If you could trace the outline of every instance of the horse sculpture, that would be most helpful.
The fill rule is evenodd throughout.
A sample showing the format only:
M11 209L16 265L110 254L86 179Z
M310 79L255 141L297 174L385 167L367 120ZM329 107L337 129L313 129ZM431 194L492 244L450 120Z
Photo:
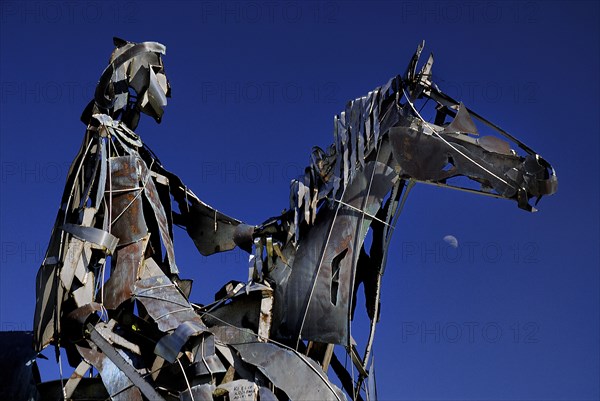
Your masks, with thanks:
M38 385L43 399L90 399L139 400L316 400L375 399L371 350L379 314L380 289L393 230L407 194L414 183L423 182L516 201L520 208L534 212L529 200L556 192L557 180L553 168L526 145L444 93L431 81L432 55L418 71L423 44L419 46L404 76L393 77L388 83L351 102L334 120L334 143L326 150L314 148L304 175L291 183L290 209L254 227L227 216L200 201L175 175L167 171L133 131L142 112L160 121L169 90L161 59L165 46L151 42L137 44L115 39L116 50L99 82L95 97L81 117L87 127L86 138L71 170L48 251L38 274L34 340L38 352L50 344L64 348L75 371L70 378ZM172 241L172 224L184 227L203 256L239 247L249 252L250 270L248 282L229 282L215 295L215 302L205 305L190 303L191 282L180 278ZM370 328L367 343L362 354L353 341L351 328L360 284L364 289ZM425 121L416 104L424 100L435 104L434 122ZM341 345L353 363L348 372L333 350ZM479 136L474 119L496 131L496 136ZM453 177L465 176L480 188L455 186ZM333 384L327 374L330 366L344 390ZM366 250L365 237L371 232L371 246ZM511 149L509 141L520 147L522 155Z

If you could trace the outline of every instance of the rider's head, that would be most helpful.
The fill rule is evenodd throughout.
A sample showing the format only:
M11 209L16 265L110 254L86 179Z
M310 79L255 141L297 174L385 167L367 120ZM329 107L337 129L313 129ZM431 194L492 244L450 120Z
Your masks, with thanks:
M102 113L107 114L116 119L120 119L133 129L137 126L140 113L147 114L160 122L167 99L170 95L170 86L164 71L161 55L165 54L166 47L156 42L133 43L118 38L114 38L115 49L110 57L109 64L102 74L96 89L92 113ZM89 113L84 113L83 119L90 118Z

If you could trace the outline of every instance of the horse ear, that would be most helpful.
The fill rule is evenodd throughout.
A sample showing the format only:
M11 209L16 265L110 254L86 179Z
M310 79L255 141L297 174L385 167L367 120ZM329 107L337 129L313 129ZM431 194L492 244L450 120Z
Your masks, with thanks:
M117 37L113 37L113 43L117 48L121 47L125 45L130 42L123 39Z

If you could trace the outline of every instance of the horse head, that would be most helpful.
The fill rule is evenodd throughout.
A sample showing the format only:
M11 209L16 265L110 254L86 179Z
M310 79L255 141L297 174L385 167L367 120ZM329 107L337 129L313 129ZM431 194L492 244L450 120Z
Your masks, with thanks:
M517 201L519 208L529 211L537 211L530 203L530 199L536 197L536 205L542 196L553 194L557 188L556 174L550 164L523 143L499 127L442 92L431 80L432 54L417 74L417 64L422 48L422 44L417 50L396 92L398 100L391 105L390 116L395 122L388 132L398 173L405 178ZM426 120L416 108L416 103L423 100L435 104L432 122ZM480 188L464 188L452 184L451 179L460 176L467 177ZM480 136L475 120L496 135Z
M266 242L271 236L270 266L259 266L275 285L274 330L275 336L295 341L297 347L301 339L351 347L350 326L354 312L357 289L362 282L366 294L367 312L372 322L371 337L378 317L379 287L395 222L409 188L417 181L516 201L521 209L535 211L529 200L554 193L557 188L556 174L550 164L519 140L442 92L431 80L432 55L417 73L417 66L423 45L421 43L403 76L395 76L386 84L347 104L344 111L334 117L334 143L326 150L315 147L305 174L292 182L290 212L266 222L254 234L261 240L255 244L261 253L254 259L261 262ZM419 102L434 105L434 114L429 122L423 117ZM482 124L496 135L481 135L474 120ZM458 177L465 177L476 186L460 186L454 183ZM372 233L372 243L369 251L364 248L365 237L370 229ZM274 254L278 243L282 249Z

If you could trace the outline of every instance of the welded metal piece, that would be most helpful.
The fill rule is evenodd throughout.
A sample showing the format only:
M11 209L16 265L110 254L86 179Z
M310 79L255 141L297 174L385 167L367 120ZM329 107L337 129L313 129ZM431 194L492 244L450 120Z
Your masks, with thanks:
M452 122L443 129L442 133L463 133L468 134L479 135L477 128L470 115L463 103L461 102L458 107L458 110Z
M252 367L245 364L240 357L236 351L235 353L233 347L226 346L215 342L215 346L219 353L228 363L231 369L233 369L234 373L241 378L248 380L254 381L256 377L256 372L252 370ZM253 342L252 338L249 342Z
M105 250L109 254L113 253L119 241L119 239L110 233L93 227L89 227L71 224L65 224L60 228L64 231L83 241L86 241L98 246Z
M118 256L115 259L116 265L109 279L104 286L104 304L107 309L115 309L123 302L131 298L133 286L138 277L138 273L142 262L142 258L148 242L148 237L140 239L120 249Z
M214 209L188 193L187 199L189 207L185 214L175 216L175 222L179 223L187 228L188 235L191 237L200 253L206 256L219 252L230 250L241 244L250 237L252 228ZM249 231L249 233L245 233L244 230Z
M103 353L113 364L117 366L120 371L138 388L141 393L150 399L156 401L164 401L163 397L157 393L153 386L147 382L131 364L118 352L111 345L91 324L87 326L90 333L90 339Z
M71 397L84 376L83 375L88 371L91 365L83 359L77 367L65 385L64 390L65 398L69 399Z
M187 321L196 323L201 325L202 321L188 301L168 278L164 275L137 280L134 285L133 290L133 296L143 304L149 314L157 324L159 329L164 332L176 329L183 323Z
M75 304L79 307L93 302L94 293L95 277L93 272L87 271L85 275L81 281L81 286L73 291L72 293Z
M60 271L60 278L63 285L65 289L70 290L75 274L76 269L81 259L81 255L83 251L83 247L85 242L77 238L70 238L69 251L66 258L66 262Z
M132 381L127 376L111 359L97 349L80 346L76 346L78 351L84 360L95 368L99 373L105 388L112 400L121 401L142 401L141 391L133 385Z
M311 359L300 354L269 343L254 342L256 343L231 344L240 354L242 360L258 368L274 385L282 390L292 400L321 400L342 401L347 399L343 393L334 385L328 379L319 366Z
M82 306L74 310L67 315L67 318L76 322L80 324L80 325L84 325L88 319L91 315L97 312L102 311L102 305L96 302L92 302Z
M207 374L214 375L220 373L225 373L227 370L216 353L216 349L215 336L209 332L204 332L194 340L196 344L192 351L193 359L195 362L193 365L194 369L197 374ZM207 372L205 373L199 373L201 372Z
M154 216L158 225L160 235L166 250L170 273L175 274L179 273L176 265L172 238L168 220L164 208L161 203L155 184L145 165L141 164L140 166L141 172L143 178L144 194L146 198L149 202L154 212Z
M179 353L184 345L190 337L198 335L206 331L207 328L205 326L193 321L188 321L183 323L170 334L163 337L157 344L155 348L154 353L171 363L175 362Z
M199 362L193 362L191 369L196 377L206 376L211 377L218 374L227 372L226 368L220 360L215 354L204 356L196 354L196 359Z
M117 322L112 319L107 323L99 322L94 325L95 330L104 338L112 344L135 353L133 354L141 355L140 347L136 344L131 342L114 331L115 326Z

